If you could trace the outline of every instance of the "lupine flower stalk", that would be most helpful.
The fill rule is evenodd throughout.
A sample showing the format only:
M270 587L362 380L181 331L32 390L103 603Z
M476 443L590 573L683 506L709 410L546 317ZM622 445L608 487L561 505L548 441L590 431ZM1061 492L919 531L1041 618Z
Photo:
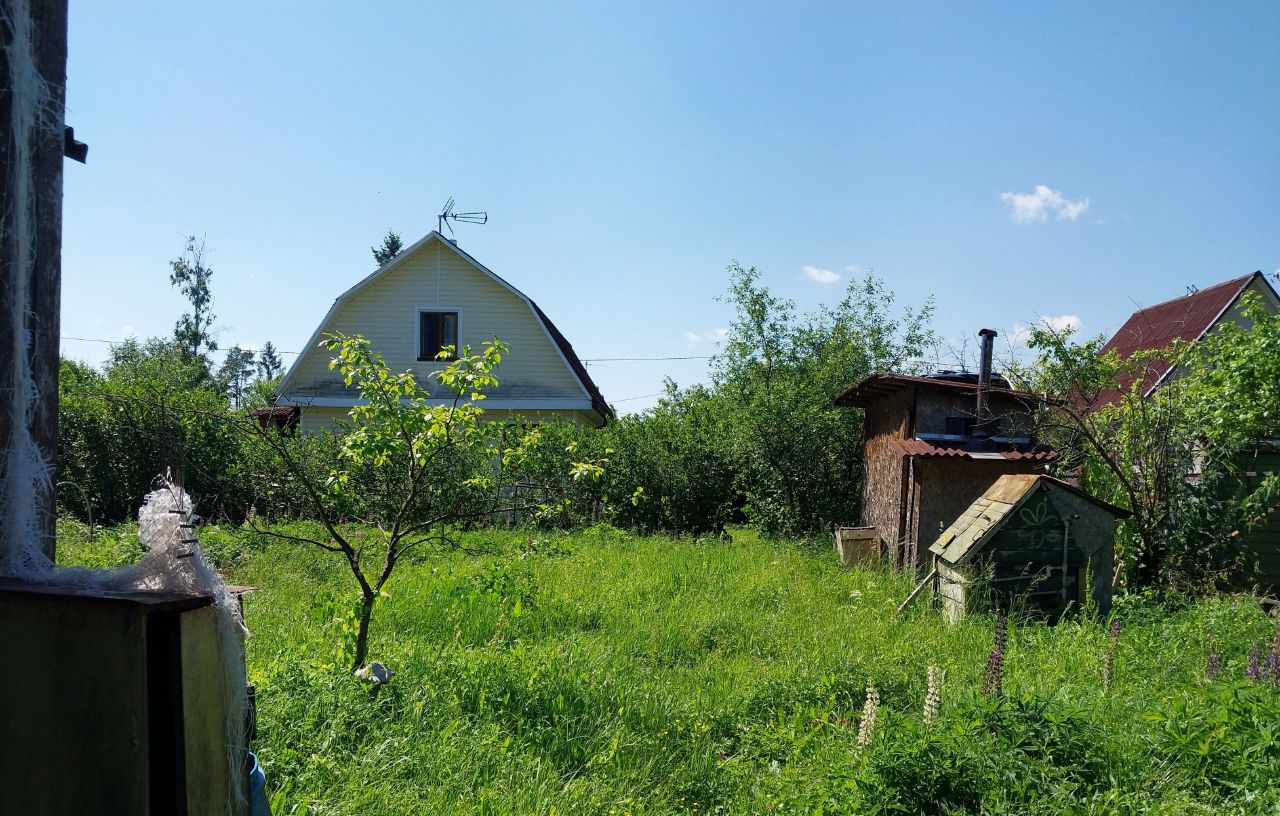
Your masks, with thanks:
M985 695L1000 696L1002 692L1003 652L1006 640L1007 617L1002 610L997 617L993 650L990 654L984 673L982 690Z
M873 681L869 680L867 685L865 702L860 722L857 743L859 750L865 749L873 737L880 701L879 693Z
M1110 627L1110 640L1108 650L1106 654L1103 672L1103 691L1106 695L1110 692L1114 676L1114 668L1119 636L1121 628L1121 622L1119 618L1114 618Z
M937 666L928 666L927 671L927 691L924 703L923 721L926 726L931 725L937 717L939 708L942 683L942 672Z
M1221 657L1216 653L1209 653L1206 668L1206 677L1211 682L1217 679L1221 672Z
M1257 645L1253 644L1249 652L1245 673L1247 679L1254 680L1260 680L1262 676L1262 671L1260 661L1260 651Z
M1273 683L1280 684L1280 614L1278 612L1276 632L1271 648L1266 656L1265 662L1262 671L1262 676L1269 676Z

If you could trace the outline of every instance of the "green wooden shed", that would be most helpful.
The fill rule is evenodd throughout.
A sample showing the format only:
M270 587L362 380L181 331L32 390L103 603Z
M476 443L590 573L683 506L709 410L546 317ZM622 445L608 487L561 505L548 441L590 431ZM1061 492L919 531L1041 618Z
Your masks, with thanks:
M1232 575L1231 583L1235 588L1254 591L1272 598L1280 598L1280 508L1273 505L1255 519L1253 524L1233 534L1228 542L1239 565ZM1256 491L1270 475L1280 473L1280 439L1263 441L1241 454L1237 461L1237 470L1241 488L1250 492Z
M1110 606L1116 519L1128 516L1130 512L1102 501L1066 482L1044 475L1014 474L1004 475L945 530L929 548L934 558L936 592L949 619L956 620L969 611L993 607L1024 609L1054 619L1072 607L1084 604L1089 596L1104 615Z

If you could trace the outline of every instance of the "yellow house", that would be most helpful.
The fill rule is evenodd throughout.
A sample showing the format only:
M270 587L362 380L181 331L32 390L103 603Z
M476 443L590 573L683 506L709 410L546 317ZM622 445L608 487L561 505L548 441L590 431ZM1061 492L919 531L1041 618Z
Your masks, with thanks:
M363 334L396 372L411 369L427 389L434 385L430 373L443 365L435 357L443 345L478 347L495 336L511 348L496 372L500 385L488 391L483 405L490 419L524 418L535 421L559 419L600 427L614 414L567 340L535 302L434 230L341 295L336 300L284 378L278 391L277 405L298 407L303 431L333 430L359 399L328 366L330 354L317 346L325 333Z

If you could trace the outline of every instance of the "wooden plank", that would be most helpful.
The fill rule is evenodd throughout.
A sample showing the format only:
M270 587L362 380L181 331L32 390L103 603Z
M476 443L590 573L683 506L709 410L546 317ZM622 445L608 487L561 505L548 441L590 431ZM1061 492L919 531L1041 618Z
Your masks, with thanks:
M223 655L216 610L211 607L181 615L182 686L184 718L188 811L191 816L225 816L231 792L226 756L225 722L227 717L224 661L235 657Z
M920 583L897 609L899 615L909 607L923 591L938 575L938 569L935 567Z
M210 595L175 592L143 591L114 591L91 588L32 583L12 578L0 577L0 595L49 598L90 602L128 604L145 607L155 611L181 611L209 606L214 602Z
M148 816L149 796L146 699L146 610L136 605L99 603L48 596L0 594L0 641L11 661L0 674L0 698L6 701L0 721L0 745L8 746L0 763L0 813L51 816L82 816L87 813L107 812L121 816Z
M1031 474L1013 474L1001 476L997 481L984 495L985 498L1014 505L1035 485L1039 477Z

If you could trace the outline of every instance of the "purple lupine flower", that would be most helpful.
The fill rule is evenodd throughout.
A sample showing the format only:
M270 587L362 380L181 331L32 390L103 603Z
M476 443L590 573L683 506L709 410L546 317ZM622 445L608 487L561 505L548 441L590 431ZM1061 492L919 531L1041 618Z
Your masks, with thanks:
M1280 684L1280 651L1272 650L1267 654L1263 671L1263 676L1269 676L1274 683Z
M993 649L989 656L984 673L982 690L984 694L989 694L993 696L1001 696L1002 689L1003 652L1006 640L1007 617L1002 610L997 617Z
M1254 680L1260 680L1262 676L1262 671L1260 661L1260 654L1258 645L1252 645L1249 653L1245 673L1247 679Z
M1220 674L1221 670L1221 656L1215 653L1210 653L1208 656L1206 670L1206 677L1211 682L1216 680Z

